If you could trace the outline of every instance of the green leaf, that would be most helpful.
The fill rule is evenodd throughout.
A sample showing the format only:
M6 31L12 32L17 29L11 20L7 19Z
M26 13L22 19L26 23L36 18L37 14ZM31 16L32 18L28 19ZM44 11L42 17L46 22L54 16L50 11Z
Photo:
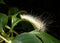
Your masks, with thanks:
M35 31L31 32L31 33L36 35L37 36L42 39L43 43L60 43L60 41L55 38L52 36L44 32L33 32Z
M11 42L14 43L42 43L41 40L38 39L35 35L28 33L23 33L15 37L15 39Z
M1 5L2 4L5 4L4 0L0 0Z
M7 24L8 20L8 18L5 14L1 13L0 14L0 31L2 31L3 27Z
M18 13L19 11L19 9L15 7L13 7L9 9L8 14L9 15L14 15Z
M13 29L16 24L17 26L17 24L20 20L20 19L16 17L18 15L19 9L15 7L13 7L9 9L8 14L10 16L12 16L12 22L11 25L12 23L11 29L12 27L11 31Z

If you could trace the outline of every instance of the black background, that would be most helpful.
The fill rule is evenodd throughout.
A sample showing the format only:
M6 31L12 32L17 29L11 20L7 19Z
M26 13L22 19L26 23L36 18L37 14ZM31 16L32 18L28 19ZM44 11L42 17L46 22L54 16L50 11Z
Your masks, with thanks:
M5 13L7 14L8 10L8 8L13 7L17 7L21 10L25 10L29 13L31 13L35 15L39 15L38 16L43 13L45 12L49 12L48 13L48 17L50 15L54 18L50 18L55 21L53 24L51 24L47 32L52 35L59 39L60 39L60 12L59 1L51 0L4 0L6 4L7 5L1 4L0 5L0 12ZM45 13L44 15L47 16L47 14ZM43 17L44 17L45 16L43 16ZM46 18L45 17L45 19L46 19Z

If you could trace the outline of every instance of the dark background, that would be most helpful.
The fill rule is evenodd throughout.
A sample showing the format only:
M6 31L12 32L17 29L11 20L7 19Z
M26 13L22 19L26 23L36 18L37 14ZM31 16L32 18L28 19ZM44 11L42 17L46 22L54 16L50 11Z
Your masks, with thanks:
M2 4L0 4L0 12L7 14L9 8L12 7L16 7L20 9L21 10L25 10L29 13L40 16L42 13L43 17L41 18L43 18L47 16L48 18L49 14L51 18L52 17L51 19L50 17L50 21L52 18L53 22L54 20L55 22L49 25L47 32L57 38L60 39L60 12L59 1L52 0L54 1L50 0L5 0L3 1L7 4L6 5ZM47 18L45 18L45 19L46 19ZM47 19L47 21L48 21L48 20Z

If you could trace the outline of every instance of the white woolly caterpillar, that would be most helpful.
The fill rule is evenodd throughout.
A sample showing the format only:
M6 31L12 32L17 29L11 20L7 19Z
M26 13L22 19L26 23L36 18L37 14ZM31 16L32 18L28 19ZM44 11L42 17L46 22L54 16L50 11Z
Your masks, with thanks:
M40 19L28 14L22 14L24 15L20 15L21 19L24 19L30 22L31 24L32 22L32 25L36 28L41 31L45 31L46 26L44 25L46 25L41 19L40 17Z

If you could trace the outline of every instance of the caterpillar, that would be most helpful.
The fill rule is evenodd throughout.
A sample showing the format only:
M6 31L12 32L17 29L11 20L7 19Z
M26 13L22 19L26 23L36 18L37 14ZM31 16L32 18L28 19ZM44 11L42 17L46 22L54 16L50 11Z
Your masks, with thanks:
M60 39L59 34L57 33L60 33L56 31L57 29L58 28L59 30L58 26L57 28L56 26L58 24L54 24L56 23L56 20L53 19L57 17L54 15L48 15L46 14L45 18L42 14L42 16L37 16L30 14L20 14L20 18L23 19L24 19L30 22L34 28L38 30L38 31L47 32L49 34L50 34L55 37L59 39ZM56 30L55 28L55 27L56 27ZM44 15L45 15L45 14L44 13ZM41 17L41 18L40 19L40 17Z
M20 19L24 19L30 22L34 27L35 29L36 27L38 31L43 31L44 32L46 28L46 23L44 23L44 21L42 19L29 14L23 14L19 16L22 18Z

